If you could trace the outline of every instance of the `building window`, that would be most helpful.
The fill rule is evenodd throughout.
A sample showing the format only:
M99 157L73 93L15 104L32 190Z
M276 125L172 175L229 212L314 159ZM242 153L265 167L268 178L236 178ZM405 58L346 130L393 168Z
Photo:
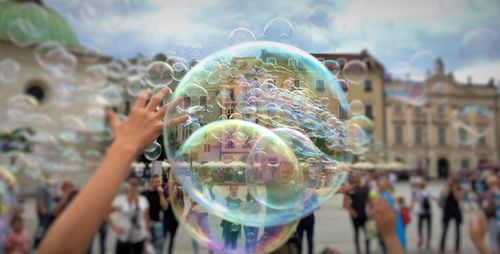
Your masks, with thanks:
M200 106L201 106L206 109L207 108L208 100L208 96L200 96Z
M423 126L419 125L416 125L415 128L415 144L421 145L422 143L423 145Z
M485 128L481 128L479 131L479 133L481 133L480 137L478 139L478 144L482 146L485 146L486 144L486 139L487 133Z
M437 115L440 116L444 116L445 114L445 109L443 105L439 105L437 108Z
M210 147L211 149L210 145L211 144L204 144L204 152L210 152Z
M441 145L446 145L446 127L444 126L439 126L438 129L438 144Z
M373 106L371 105L365 105L365 114L368 118L373 119Z
M403 126L401 125L396 125L395 128L395 140L396 144L401 145L403 144Z
M228 108L227 111L227 118L231 118L229 117L233 114L234 110L233 108Z
M324 80L316 80L316 91L323 92L324 90Z
M294 85L297 89L299 87L300 81L298 79L294 79Z
M373 89L372 85L372 81L367 79L366 81L365 79L364 86L364 91L367 92L371 92Z
M400 105L395 105L394 110L396 115L397 114L401 114L402 112L402 106Z
M252 146L252 142L251 144L250 140L249 140L245 141L245 143L243 144L243 148L250 148Z
M292 59L294 58L288 60L288 65L291 67L297 67L297 59Z
M226 143L226 148L235 148L234 142L230 139L228 139Z
M467 159L462 159L461 162L461 170L463 170L464 171L469 169L469 160Z
M463 128L459 128L459 144L463 145L468 143L468 135L467 131Z
M418 106L417 106L414 108L414 112L417 116L418 115L422 114L422 107Z
M277 61L276 58L267 58L267 64L269 64L276 65Z

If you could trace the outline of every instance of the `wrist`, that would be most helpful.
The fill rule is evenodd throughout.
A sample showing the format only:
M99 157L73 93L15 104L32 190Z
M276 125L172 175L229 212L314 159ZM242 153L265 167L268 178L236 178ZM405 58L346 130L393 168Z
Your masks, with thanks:
M392 233L384 234L382 237L385 242L394 241L394 240L398 240L398 238L396 234L396 232L390 232Z
M110 149L122 151L120 152L124 155L129 155L134 157L140 152L139 149L138 145L133 143L134 142L127 142L126 140L120 139L115 139L112 144L110 148Z

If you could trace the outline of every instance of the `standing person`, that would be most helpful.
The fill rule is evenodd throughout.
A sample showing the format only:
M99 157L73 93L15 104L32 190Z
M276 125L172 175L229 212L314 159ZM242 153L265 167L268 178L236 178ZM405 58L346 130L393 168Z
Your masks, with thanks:
M411 174L410 179L409 179L412 196L412 199L414 199L416 195L419 190L419 185L420 183L423 179L418 175L416 171L412 171Z
M118 213L118 218L116 224L110 217L109 224L112 230L119 236L116 244L116 254L142 254L147 234L147 226L149 223L149 205L147 199L143 196L140 195L140 180L136 177L129 177L127 182L128 184L127 194L116 197L112 205L112 210Z
M186 222L191 223L194 225L199 225L199 226L203 233L206 237L210 237L210 231L208 219L208 212L201 206L196 202L193 200L190 201L191 204L186 216ZM193 239L191 240L194 254L199 254L199 245L197 241ZM209 250L209 253L212 254L212 250Z
M154 175L150 180L148 187L142 194L147 200L149 204L149 217L152 223L152 226L150 231L151 239L153 245L157 253L161 253L163 248L164 239L162 235L158 235L158 233L163 234L163 223L161 220L161 214L162 210L167 210L168 204L165 198L161 180L162 180L159 175Z
M29 235L24 228L24 220L19 214L13 217L11 224L12 232L8 236L5 243L5 254L26 254L30 253L30 244Z
M220 225L223 229L222 236L223 234L225 248L228 250L236 250L237 241L240 235L241 231L241 225L231 222L227 221L223 219ZM238 189L238 185L234 184L229 184L229 195L225 198L226 202L226 207L230 210L235 211L241 209L242 200L237 197Z
M176 200L181 203L177 205L180 207L184 207L183 201L184 199L184 194L177 181L171 183L175 186L168 186L168 178L164 180L164 188L165 192L164 192L166 199L168 203L167 208L164 213L163 222L164 237L168 242L168 254L173 254L174 241L179 224L177 219L174 214L173 209L171 204L172 200ZM171 197L171 195L176 195L175 197Z
M379 188L380 196L387 201L388 204L396 211L397 217L396 230L398 238L403 248L403 249L407 250L406 238L406 234L404 228L404 224L401 212L399 211L398 211L395 200L390 193L391 187L387 179L383 177L379 179Z
M463 197L463 191L460 186L458 180L455 175L450 176L446 187L443 192L444 201L443 214L443 228L440 245L440 253L444 253L445 248L446 238L448 227L451 220L455 220L455 253L460 253L460 228L462 221L462 213L459 202Z
M406 228L411 222L411 212L407 205L405 200L404 197L401 196L397 198L397 203L398 209L402 216L404 226L405 230L405 235L406 233Z
M39 244L43 239L45 234L48 230L53 219L53 215L51 211L53 207L54 194L53 187L55 183L50 172L44 171L42 178L41 184L37 187L36 196L36 211L38 219L38 226L34 236L34 248L37 248Z
M297 231L299 240L299 247L298 245L299 252L297 253L301 254L302 252L302 246L304 231L306 232L308 247L308 254L313 254L314 252L314 227L315 221L314 212L312 212L312 213L302 218L299 222L299 223L297 227Z
M243 226L243 230L245 235L245 249L247 253L251 253L255 252L257 244L259 229L258 227L250 226ZM252 213L257 214L261 210L261 206L250 193L250 188L252 188L253 187L248 187L244 206L243 204L243 209L248 213Z
M417 245L420 249L423 243L423 233L422 233L424 224L425 222L427 226L427 230L426 247L429 251L431 247L430 241L432 233L432 206L431 204L432 198L429 191L426 188L427 185L425 181L422 180L419 184L419 187L414 198L412 202L412 207L415 207L418 218L418 241Z
M367 233L365 225L368 217L366 212L369 195L369 190L361 181L361 175L355 175L353 181L353 186L351 190L344 194L344 199L343 204L344 208L348 211L352 221L354 232L354 241L356 252L357 254L361 254L361 249L359 243L360 233L360 229L364 232L365 244L365 249L366 253L370 253L370 240L367 236Z
M498 238L499 236L497 218L497 209L499 204L496 203L500 197L500 191L498 188L498 178L493 174L486 179L488 190L485 195L485 197L481 205L482 209L486 216L488 227L489 244L489 248L493 253L497 253L498 249Z

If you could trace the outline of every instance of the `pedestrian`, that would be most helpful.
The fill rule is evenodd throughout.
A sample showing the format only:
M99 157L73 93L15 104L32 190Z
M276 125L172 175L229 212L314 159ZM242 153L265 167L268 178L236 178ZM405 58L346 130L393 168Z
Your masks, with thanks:
M423 179L418 175L416 171L412 171L411 173L410 180L409 178L411 192L412 198L413 199L417 193L419 189L419 185L420 183Z
M405 198L401 196L397 198L397 203L398 209L401 214L403 221L404 226L406 230L406 228L411 222L412 221L411 216L411 212L409 208L406 204Z
M38 226L35 232L34 237L34 248L37 248L43 239L51 224L54 218L54 217L51 211L54 205L54 199L55 195L54 191L55 183L54 179L49 171L44 171L42 175L41 184L37 187L36 194L36 210L38 221Z
M169 186L168 178L164 178L164 194L168 203L167 208L164 213L163 222L164 237L168 242L168 254L173 254L174 241L179 224L178 220L174 214L171 202L174 202L171 200L176 200L180 202L179 207L184 207L183 201L184 199L184 194L177 181L172 182L173 186ZM174 197L170 196L172 195L177 195ZM176 190L173 193L172 190Z
M151 242L154 248L157 253L161 253L163 249L164 238L163 235L163 223L161 219L162 211L167 209L168 205L164 195L164 190L162 187L162 178L158 175L153 175L149 182L148 187L142 194L147 200L149 204L149 217L151 221L152 225L150 230Z
M259 227L249 226L243 226L243 230L245 235L245 251L248 253L254 253L256 249L259 231ZM257 214L260 212L262 207L260 203L256 201L252 194L251 196L250 189L254 187L248 187L244 205L243 204L243 209L246 213L250 213Z
M186 221L187 223L199 226L201 230L205 236L210 236L210 231L208 219L208 212L201 206L195 201L191 199L190 202L190 207L186 215ZM193 251L194 254L199 254L199 244L196 240L192 239L192 243ZM213 253L210 249L209 252L211 254Z
M406 234L404 228L404 224L401 212L397 210L396 202L395 200L390 193L391 187L387 179L383 177L379 179L379 192L381 197L387 201L391 208L395 210L397 215L397 219L396 228L397 235L403 249L407 250L406 238Z
M354 243L357 254L361 254L361 248L359 243L360 239L360 231L363 231L365 242L365 252L370 254L370 240L367 235L365 224L368 218L366 211L367 211L367 207L369 195L369 190L367 186L362 183L360 175L354 175L353 180L353 186L344 196L343 206L348 212L350 216L353 225L354 233Z
M481 205L481 207L484 212L485 213L488 225L489 249L495 253L497 253L498 249L499 231L498 229L499 225L497 219L497 209L499 209L497 202L500 198L500 191L498 187L499 182L496 175L492 174L486 179L488 190L485 195L485 197Z
M449 176L448 182L442 194L444 199L443 214L443 228L440 245L440 253L444 253L445 249L446 237L449 224L451 220L455 220L455 253L460 253L460 228L462 221L462 212L460 206L460 201L463 197L463 191L460 186L458 180L455 175Z
M228 221L223 219L220 225L223 229L222 235L224 240L224 245L226 250L236 250L237 242L241 232L241 225ZM234 211L241 209L242 200L237 197L238 189L238 185L234 184L229 184L229 195L225 198L227 210Z
M427 184L423 179L419 184L418 189L412 202L412 207L415 207L416 213L418 217L418 240L417 245L419 249L423 243L423 228L425 222L427 229L427 236L425 245L428 251L431 247L432 225L432 197L430 193L426 188Z
M140 180L134 176L130 176L127 182L127 193L116 197L112 205L112 210L118 214L116 222L109 218L109 224L111 228L118 236L115 252L118 254L124 253L129 254L140 254L144 251L144 246L148 232L149 218L149 204L146 198L140 194Z
M26 254L30 253L30 241L28 232L24 228L24 220L19 214L13 217L11 224L12 231L7 237L5 244L5 254Z

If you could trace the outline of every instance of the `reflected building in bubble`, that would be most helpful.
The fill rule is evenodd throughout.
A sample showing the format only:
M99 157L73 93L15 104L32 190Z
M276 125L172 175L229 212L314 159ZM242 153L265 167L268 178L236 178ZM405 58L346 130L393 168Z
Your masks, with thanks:
M454 79L453 72L446 73L444 64L441 59L437 59L433 70L423 82L405 82L388 80L386 84L386 109L387 119L386 128L389 159L404 162L412 169L417 169L427 173L432 177L445 177L454 172L473 170L483 161L498 161L498 143L497 124L499 107L496 88L492 79L488 84L474 84L471 79L465 84L461 83Z

